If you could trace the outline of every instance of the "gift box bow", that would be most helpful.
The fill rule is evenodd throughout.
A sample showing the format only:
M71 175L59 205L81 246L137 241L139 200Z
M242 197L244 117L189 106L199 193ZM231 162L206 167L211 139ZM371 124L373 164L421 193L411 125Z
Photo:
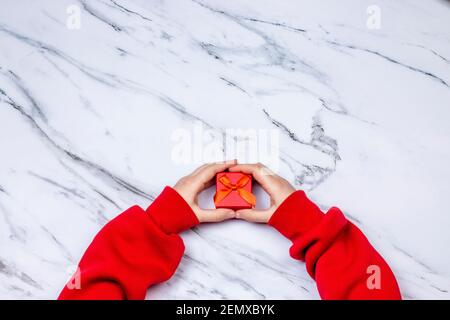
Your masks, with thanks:
M214 197L214 202L216 205L225 198L233 191L236 191L240 196L243 199L254 207L256 204L256 199L254 195L250 192L243 188L250 182L251 178L247 175L243 175L236 183L232 183L229 178L225 175L219 178L220 183L225 187L219 190Z

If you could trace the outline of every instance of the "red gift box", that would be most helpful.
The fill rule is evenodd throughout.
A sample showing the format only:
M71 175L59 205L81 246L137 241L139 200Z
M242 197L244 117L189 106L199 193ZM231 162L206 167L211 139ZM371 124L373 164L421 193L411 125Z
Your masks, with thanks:
M256 199L252 192L252 176L248 174L237 172L223 172L216 175L216 195L214 196L214 200L216 208L226 208L235 210L246 209L250 209L256 205Z

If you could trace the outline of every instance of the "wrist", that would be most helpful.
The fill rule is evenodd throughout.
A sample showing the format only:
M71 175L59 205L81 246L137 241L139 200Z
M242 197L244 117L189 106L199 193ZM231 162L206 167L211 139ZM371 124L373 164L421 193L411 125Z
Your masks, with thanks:
M288 196L281 204L274 213L268 222L268 224L272 226L289 239L292 240L310 230L320 222L324 215L320 209L311 201L307 197L303 191L295 191Z
M176 234L191 228L199 223L198 219L188 204L178 192L172 188L167 186L163 191L153 202L146 211L155 223L159 226L161 230L167 234Z

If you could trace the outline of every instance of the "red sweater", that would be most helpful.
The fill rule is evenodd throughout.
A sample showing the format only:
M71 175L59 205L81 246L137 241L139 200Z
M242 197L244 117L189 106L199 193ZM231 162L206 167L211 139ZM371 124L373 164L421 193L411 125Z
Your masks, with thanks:
M162 193L146 211L137 206L132 207L108 223L94 239L79 263L79 269L60 294L59 299L144 299L148 287L169 279L174 273L183 255L185 247L179 233L198 224L198 220L189 206L177 192L167 186ZM269 224L293 242L290 253L293 258L305 261L308 273L315 279L320 296L324 299L401 299L400 292L395 278L389 267L358 228L346 219L339 209L331 208L326 215L313 203L308 199L303 191L297 191L287 198L270 219Z

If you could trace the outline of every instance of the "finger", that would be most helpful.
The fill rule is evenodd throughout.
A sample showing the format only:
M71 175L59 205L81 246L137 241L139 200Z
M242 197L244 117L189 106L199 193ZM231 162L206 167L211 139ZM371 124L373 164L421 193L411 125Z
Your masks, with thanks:
M196 168L191 174L191 175L195 175L196 174L202 170L207 166L211 164L208 163L206 163Z
M209 164L207 165L197 172L197 174L199 181L202 185L202 188L205 189L210 186L214 183L213 179L217 173L223 172L224 171L237 164L237 160L230 160L232 161L228 161L222 162Z
M236 211L236 218L238 219L245 220L250 222L259 223L267 223L270 219L273 213L273 209L271 208L266 210L248 209L240 210Z
M235 211L234 211L230 209L198 209L197 211L197 215L200 222L200 223L207 222L219 222L231 219L235 217Z
M236 163L238 161L236 160L226 160L228 161L224 161L212 163L206 163L200 166L194 170L191 174L191 175L195 175L199 173L204 170L204 169L213 165L220 164L232 163Z

